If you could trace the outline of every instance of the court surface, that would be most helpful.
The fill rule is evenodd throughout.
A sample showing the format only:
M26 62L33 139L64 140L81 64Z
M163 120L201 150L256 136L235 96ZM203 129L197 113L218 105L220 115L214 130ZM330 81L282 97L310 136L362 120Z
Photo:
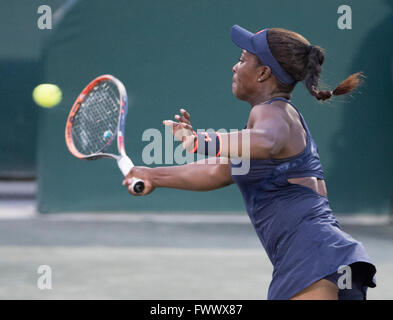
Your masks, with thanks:
M172 214L167 212L145 214L58 214L44 215L35 213L34 200L1 200L0 208L0 299L266 299L268 286L271 279L272 267L246 215L222 214ZM369 290L368 299L393 299L393 226L382 218L373 220L373 225L365 218L354 220L338 216L344 230L363 243L377 266L377 288ZM49 265L52 272L52 289L40 290L36 283L40 276L37 272L39 265Z

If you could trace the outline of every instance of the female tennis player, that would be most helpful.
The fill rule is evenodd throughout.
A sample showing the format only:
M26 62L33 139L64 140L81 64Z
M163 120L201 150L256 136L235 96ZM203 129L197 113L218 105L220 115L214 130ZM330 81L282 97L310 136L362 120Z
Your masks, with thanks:
M362 244L343 232L335 218L329 205L322 167L315 143L303 117L290 100L291 93L298 82L303 82L308 92L318 100L327 100L333 95L346 94L357 87L361 78L361 72L351 75L332 91L318 91L318 84L325 53L320 47L312 45L300 34L280 28L265 29L254 34L236 25L231 28L231 40L243 50L239 61L233 68L232 92L237 98L249 102L251 109L247 125L243 130L226 134L203 134L194 132L190 122L190 114L184 109L174 118L178 121L164 120L164 125L171 127L174 134L188 151L216 157L216 164L208 164L203 160L180 166L148 168L144 167L134 167L123 181L130 193L136 195L130 187L133 177L146 181L143 195L151 193L155 188L162 187L201 191L213 190L236 183L241 191L249 217L274 267L273 278L268 290L268 299L366 299L367 288L376 286L374 278L376 270ZM234 161L220 162L220 157L243 159L249 158L250 168L247 174L239 175L233 174L235 167L241 165ZM232 139L238 142L238 148L230 148ZM249 135L249 142L242 141L242 135Z

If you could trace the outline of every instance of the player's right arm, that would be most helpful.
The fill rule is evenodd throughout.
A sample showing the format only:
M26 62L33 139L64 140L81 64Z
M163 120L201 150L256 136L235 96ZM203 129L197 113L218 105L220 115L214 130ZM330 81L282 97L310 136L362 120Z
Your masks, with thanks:
M133 195L146 195L150 193L156 188L162 187L196 191L208 191L218 189L224 187L233 183L230 171L230 164L228 158L225 164L222 158L215 158L215 163L209 163L204 159L188 164L179 166L161 167L152 168L144 167L134 167L123 181L123 185L127 187L129 192ZM133 178L143 179L145 185L144 193L135 194L130 187Z

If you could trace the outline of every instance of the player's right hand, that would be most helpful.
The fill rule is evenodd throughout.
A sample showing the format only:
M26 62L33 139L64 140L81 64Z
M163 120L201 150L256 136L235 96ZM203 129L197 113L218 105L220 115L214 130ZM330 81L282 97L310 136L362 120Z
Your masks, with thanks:
M151 168L139 166L134 166L130 171L124 179L122 183L122 185L126 187L129 193L135 196L142 196L147 195L154 191L155 187L153 185L149 176L149 172ZM139 193L135 193L133 189L132 188L132 184L135 178L143 180L144 184L144 188L143 192Z

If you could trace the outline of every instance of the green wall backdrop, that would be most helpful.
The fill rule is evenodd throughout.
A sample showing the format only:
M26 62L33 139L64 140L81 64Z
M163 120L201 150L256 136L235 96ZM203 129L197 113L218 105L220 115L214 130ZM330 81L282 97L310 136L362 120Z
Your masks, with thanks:
M50 34L53 30L40 31L37 27L37 7L43 3L39 0L31 0L27 1L1 0L0 5L0 73L2 77L0 85L0 179L33 179L36 175L36 148L37 132L38 110L31 98L32 89L38 84L43 82L43 62L41 52L41 44L44 38ZM50 5L54 10L62 4L64 0L50 0Z
M281 0L273 1L195 0L183 1L178 0L137 2L124 0L110 1L84 0L77 2L51 33L41 48L43 82L57 83L62 89L64 98L60 105L50 110L40 110L38 115L37 174L39 185L38 201L40 212L79 211L244 211L240 193L234 185L224 189L206 193L159 189L147 197L130 197L121 185L122 177L115 163L108 160L88 162L75 159L67 151L64 142L64 126L67 114L76 96L88 81L101 74L113 74L125 83L131 103L126 132L126 149L137 165L143 165L141 154L147 142L142 141L142 133L149 128L157 128L163 133L162 119L171 119L181 106L186 106L192 116L192 125L197 128L242 128L246 122L250 108L246 103L236 100L231 94L232 68L241 52L229 39L229 30L234 23L256 32L264 27L281 27L299 32L311 42L325 48L327 56L323 67L322 80L331 89L353 72L364 71L367 77L365 85L357 93L347 97L337 97L330 102L321 104L308 94L301 83L295 90L292 100L301 110L319 147L327 182L331 206L337 212L388 212L392 193L392 171L389 166L392 161L392 108L393 6L391 1L345 1L351 6L353 18L352 30L339 30L337 25L339 1L297 1Z

